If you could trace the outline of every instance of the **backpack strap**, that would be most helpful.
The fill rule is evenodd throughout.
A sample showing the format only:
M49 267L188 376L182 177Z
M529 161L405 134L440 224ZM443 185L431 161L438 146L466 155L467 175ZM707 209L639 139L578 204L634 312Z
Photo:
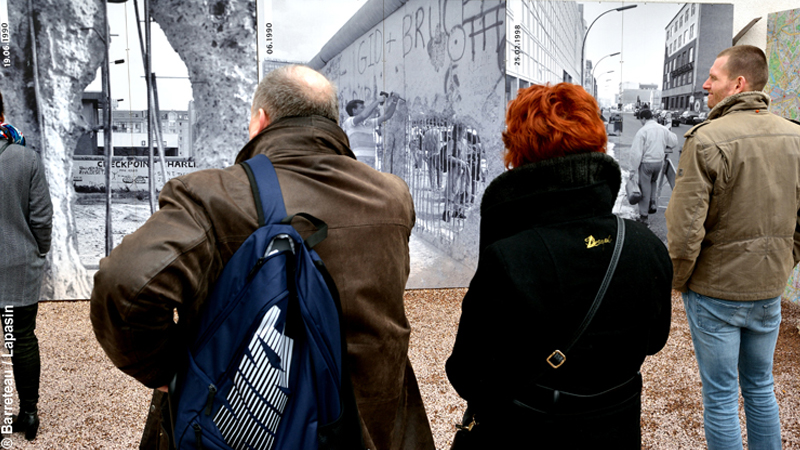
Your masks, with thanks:
M307 247L311 249L326 238L328 227L325 222L307 213L299 213L287 216L279 183L274 167L266 155L260 154L242 163L249 179L258 214L258 221L259 227L269 223L291 224L296 216L302 217L312 223L317 230L304 241Z
M269 223L278 223L287 216L281 190L275 170L269 158L262 154L260 154L240 164L245 170L249 179L258 215L258 223L259 227L263 226Z

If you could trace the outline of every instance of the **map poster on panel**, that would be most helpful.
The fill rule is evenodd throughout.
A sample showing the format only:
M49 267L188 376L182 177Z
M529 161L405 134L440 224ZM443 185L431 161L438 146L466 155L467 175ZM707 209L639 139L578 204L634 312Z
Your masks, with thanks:
M771 98L770 111L786 118L800 121L800 9L795 9L768 14L766 55L768 59L770 76L765 91Z
M769 64L769 79L765 91L771 98L770 111L788 119L800 120L800 9L772 13L768 15L766 52ZM788 281L783 297L795 303L800 302L800 267L795 267Z

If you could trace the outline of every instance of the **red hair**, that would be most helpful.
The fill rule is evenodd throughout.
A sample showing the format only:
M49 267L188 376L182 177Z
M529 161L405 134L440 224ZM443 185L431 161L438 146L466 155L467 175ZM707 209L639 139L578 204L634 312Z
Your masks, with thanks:
M553 86L549 84L543 85L535 85L519 90L518 97L509 103L506 116L507 127L502 136L506 151L504 158L506 168L516 167L543 160L573 154L593 152L604 152L607 140L604 124L599 115L599 109L595 99L580 86L569 83L560 83Z

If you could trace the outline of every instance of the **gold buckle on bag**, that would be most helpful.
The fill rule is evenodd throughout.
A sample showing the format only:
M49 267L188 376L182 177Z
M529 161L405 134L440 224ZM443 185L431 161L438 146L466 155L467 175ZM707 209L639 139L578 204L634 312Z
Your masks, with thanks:
M555 369L559 368L566 360L566 356L559 350L555 350L546 360L549 365Z
M460 430L463 430L472 431L473 427L478 424L476 420L475 421L475 416L473 415L469 423L470 424L465 425L459 424L455 424L456 428Z

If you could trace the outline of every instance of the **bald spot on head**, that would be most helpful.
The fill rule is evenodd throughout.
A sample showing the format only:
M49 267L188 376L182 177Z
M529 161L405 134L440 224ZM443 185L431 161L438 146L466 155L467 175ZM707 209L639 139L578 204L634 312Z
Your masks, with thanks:
M336 87L320 73L304 65L287 65L269 72L261 81L256 90L250 114L256 114L259 109L263 109L271 122L275 121L284 117L319 115L330 119L338 124L339 113Z
M297 78L299 82L305 83L308 89L309 97L310 97L317 101L322 102L326 101L331 95L336 95L331 84L328 79L318 72L306 66L294 65L291 71L293 76Z

